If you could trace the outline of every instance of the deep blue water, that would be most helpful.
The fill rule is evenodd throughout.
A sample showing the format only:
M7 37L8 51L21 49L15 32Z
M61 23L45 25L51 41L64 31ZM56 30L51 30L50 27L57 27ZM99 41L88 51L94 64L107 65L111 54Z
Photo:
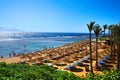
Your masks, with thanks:
M43 50L45 48L49 48L61 46L67 43L78 42L76 41L84 40L88 39L88 34L86 33L47 33L31 32L23 32L25 33L21 32L23 33L0 33L0 56L8 56L10 52L11 54L13 50L16 54L20 53L23 53L25 48L25 53L32 52L40 50Z

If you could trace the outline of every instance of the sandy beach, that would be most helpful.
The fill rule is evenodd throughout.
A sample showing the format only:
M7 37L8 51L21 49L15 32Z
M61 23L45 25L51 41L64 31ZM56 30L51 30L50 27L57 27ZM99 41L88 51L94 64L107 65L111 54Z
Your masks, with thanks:
M0 62L6 62L8 64L12 63L16 63L20 62L20 57L8 57L6 58L0 58Z
M90 70L90 63L89 42L88 40L84 40L84 41L77 42L63 45L63 46L58 47L50 49L46 49L41 51L37 51L35 52L22 55L16 56L17 57L4 58L0 58L0 62L5 62L9 64L10 63L22 63L26 64L35 65L45 64L59 70L67 71L68 72L72 72L76 75L80 77L85 77L88 72L89 74ZM98 51L99 55L98 53L98 62L100 61L106 56L110 55L110 47L109 45L105 45L99 44ZM96 57L95 52L95 44L96 46L95 42L92 42L93 64L93 68L94 68L96 63L95 58ZM97 73L101 74L101 71L99 70L94 69L94 72ZM116 64L111 63L113 69L114 69ZM87 69L88 66L88 71Z

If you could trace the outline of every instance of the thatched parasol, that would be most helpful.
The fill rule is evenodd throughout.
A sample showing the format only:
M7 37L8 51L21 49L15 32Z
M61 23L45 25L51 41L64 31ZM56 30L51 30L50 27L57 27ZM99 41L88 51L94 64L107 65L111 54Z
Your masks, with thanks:
M71 57L68 58L68 63L72 63L75 59L74 59Z
M39 65L44 63L42 61L38 61L37 59L31 62L33 66L34 65Z
M65 62L61 60L62 61L57 61L55 64L55 65L60 66L65 66L67 64Z

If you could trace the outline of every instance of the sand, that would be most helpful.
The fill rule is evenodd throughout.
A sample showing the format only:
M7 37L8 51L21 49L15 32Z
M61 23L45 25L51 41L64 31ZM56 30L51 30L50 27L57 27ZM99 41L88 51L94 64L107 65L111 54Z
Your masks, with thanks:
M16 63L20 62L20 57L9 57L11 58L8 57L6 58L0 58L0 62L6 62L8 64L12 63Z

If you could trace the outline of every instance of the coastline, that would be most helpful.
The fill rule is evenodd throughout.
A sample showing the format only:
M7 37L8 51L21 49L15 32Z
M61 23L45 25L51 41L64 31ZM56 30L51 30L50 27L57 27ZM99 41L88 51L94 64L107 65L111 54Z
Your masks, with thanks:
M44 64L50 66L51 66L56 69L69 72L73 72L76 75L80 77L85 77L88 72L89 74L89 71L86 71L86 65L87 67L88 65L90 70L89 54L89 40L80 40L82 41L71 43L65 44L65 45L50 49L46 49L41 51L37 51L35 52L22 55L16 56L18 57L4 58L0 58L0 62L5 62L9 64L10 63L23 63L33 65L39 65ZM99 57L99 61L100 60L105 56L109 55L110 47L108 46L105 47L107 48L103 48L103 45L100 44L98 52L100 53ZM92 42L93 49L92 53L93 51L93 58L95 58L95 42ZM75 69L73 70L68 69L69 66L74 66ZM101 71L98 71L94 70L95 73L101 74ZM96 63L94 59L93 63L93 67L94 67ZM79 63L80 63L80 62L84 64L80 65L76 65ZM86 61L83 59L87 59L87 62L83 62ZM107 50L108 52L105 51ZM115 68L115 63L114 66Z
M44 33L35 32L31 33L26 33L14 34L16 33L12 34L4 34L0 35L0 39L3 41L0 41L1 46L0 46L1 48L0 49L1 53L0 56L6 57L10 56L8 55L14 53L12 52L13 50L16 54L23 53L23 52L24 46L26 46L25 48L26 52L24 52L25 53L37 51L42 50L45 48L50 48L54 47L54 48L58 46L61 46L65 44L78 41L88 39L87 35L88 37L88 34L86 33ZM80 34L80 36L77 35Z
M30 53L25 53L27 54L16 54L16 56L10 56L12 57L7 56L3 56L3 58L0 58L0 62L13 63L21 62L20 61L21 55L28 55ZM68 46L72 44L79 43L77 42L71 42L73 43L68 43L61 46L58 46L54 48L46 49L40 50L40 52L44 51L43 52L48 50L53 49L61 48L65 46ZM79 42L85 41L89 41L87 40L82 40L80 41ZM32 53L36 53L38 51L33 51L35 52L30 52ZM14 60L15 58L15 62ZM19 60L16 60L17 59Z

